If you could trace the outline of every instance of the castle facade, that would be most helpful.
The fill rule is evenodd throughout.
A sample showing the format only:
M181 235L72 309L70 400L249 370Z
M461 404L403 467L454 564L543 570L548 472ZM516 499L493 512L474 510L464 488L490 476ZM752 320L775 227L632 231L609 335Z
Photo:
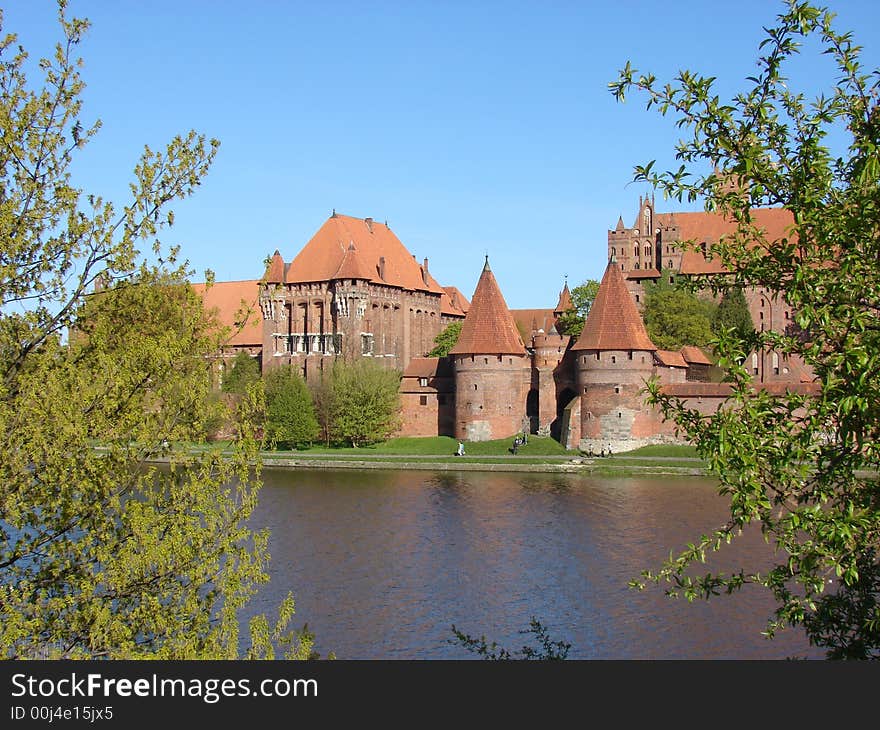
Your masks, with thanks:
M369 357L401 372L402 436L450 435L466 442L506 438L525 432L551 435L570 448L627 450L646 444L677 440L673 427L644 402L643 384L652 376L659 379L665 390L704 412L713 412L728 396L727 385L708 382L709 360L699 348L687 347L675 352L659 350L649 338L641 316L646 284L663 276L705 276L725 273L710 254L711 245L733 230L733 224L712 213L656 213L653 200L640 200L635 223L608 231L608 265L580 336L575 340L557 331L558 318L572 306L566 283L554 309L509 310L487 259L470 302L453 286L442 287L429 273L427 258L420 264L386 224L333 213L289 264L276 250L261 281L217 283L204 293L207 306L213 304L228 324L235 306L253 309L217 361L218 381L231 358L241 349L260 359L263 371L280 365L297 367L307 380L315 381L336 357ZM790 362L773 353L754 353L750 362L758 388L809 388L810 375L800 362ZM745 293L757 328L784 328L793 322L790 307L755 288ZM769 240L781 238L791 216L779 208L754 211ZM427 357L436 336L452 322L462 322L460 339L445 358ZM686 239L699 242L696 251L681 246Z

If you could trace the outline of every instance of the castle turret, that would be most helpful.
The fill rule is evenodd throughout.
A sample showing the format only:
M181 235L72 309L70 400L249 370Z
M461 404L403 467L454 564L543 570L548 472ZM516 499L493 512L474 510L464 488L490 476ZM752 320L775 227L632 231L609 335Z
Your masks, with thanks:
M489 265L488 256L464 321L458 342L449 352L454 364L456 398L455 413L455 433L457 438L472 441L480 441L510 437L522 431L526 412L525 402L530 382L530 365L527 351Z
M618 451L623 443L635 448L638 441L656 432L656 417L643 406L645 381L653 374L656 348L649 336L615 259L611 258L577 343L572 347L577 363L577 385L581 401L580 416L580 448L597 450L613 445Z

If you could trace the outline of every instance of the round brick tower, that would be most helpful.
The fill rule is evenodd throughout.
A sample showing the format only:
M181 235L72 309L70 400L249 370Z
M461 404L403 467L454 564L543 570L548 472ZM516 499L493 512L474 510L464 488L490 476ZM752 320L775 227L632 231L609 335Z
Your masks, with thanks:
M481 441L511 437L523 430L526 411L526 397L530 382L530 364L527 352L488 263L487 258L457 343L449 353L454 365L455 389L455 434L457 438L468 441Z
M654 372L654 354L657 349L649 337L617 263L612 256L579 338L572 349L576 358L576 381L581 402L580 415L580 448L598 452L609 447L616 451L633 448L647 442L656 433L657 419L644 404L644 385Z

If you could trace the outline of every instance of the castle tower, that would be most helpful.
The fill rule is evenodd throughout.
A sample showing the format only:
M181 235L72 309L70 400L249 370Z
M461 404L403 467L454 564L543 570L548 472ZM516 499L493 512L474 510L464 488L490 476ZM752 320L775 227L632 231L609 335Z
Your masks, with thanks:
M457 343L449 353L453 361L456 397L455 414L455 434L457 438L470 441L482 441L510 437L522 431L526 412L525 403L530 381L530 367L528 355L511 314L490 268L487 257Z
M560 293L559 299L555 309L554 310L554 316L557 321L559 317L566 312L574 308L566 279L563 290Z
M611 446L616 450L636 447L633 442L648 438L656 432L656 417L644 407L642 388L654 369L654 354L657 349L648 335L616 260L611 258L580 337L572 348L576 361L577 385L580 398L580 448L598 450Z

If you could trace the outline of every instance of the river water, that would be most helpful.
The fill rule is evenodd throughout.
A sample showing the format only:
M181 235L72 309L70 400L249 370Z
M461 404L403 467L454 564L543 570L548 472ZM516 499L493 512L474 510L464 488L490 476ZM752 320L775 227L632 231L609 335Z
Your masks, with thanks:
M653 584L641 593L626 586L644 568L658 568L664 557L725 520L725 503L712 480L701 478L595 478L590 476L523 473L264 469L264 486L252 526L270 528L271 579L252 604L254 610L271 614L289 589L296 599L295 625L309 624L322 656L332 650L339 659L452 659L477 657L451 642L453 625L468 634L485 637L513 650L530 640L521 633L533 616L547 626L551 637L571 643L570 659L749 659L822 658L797 629L786 631L771 641L761 635L774 604L760 589L748 588L738 594L693 603L665 597L662 587ZM757 533L743 535L712 558L713 566L725 568L767 566L773 554Z

